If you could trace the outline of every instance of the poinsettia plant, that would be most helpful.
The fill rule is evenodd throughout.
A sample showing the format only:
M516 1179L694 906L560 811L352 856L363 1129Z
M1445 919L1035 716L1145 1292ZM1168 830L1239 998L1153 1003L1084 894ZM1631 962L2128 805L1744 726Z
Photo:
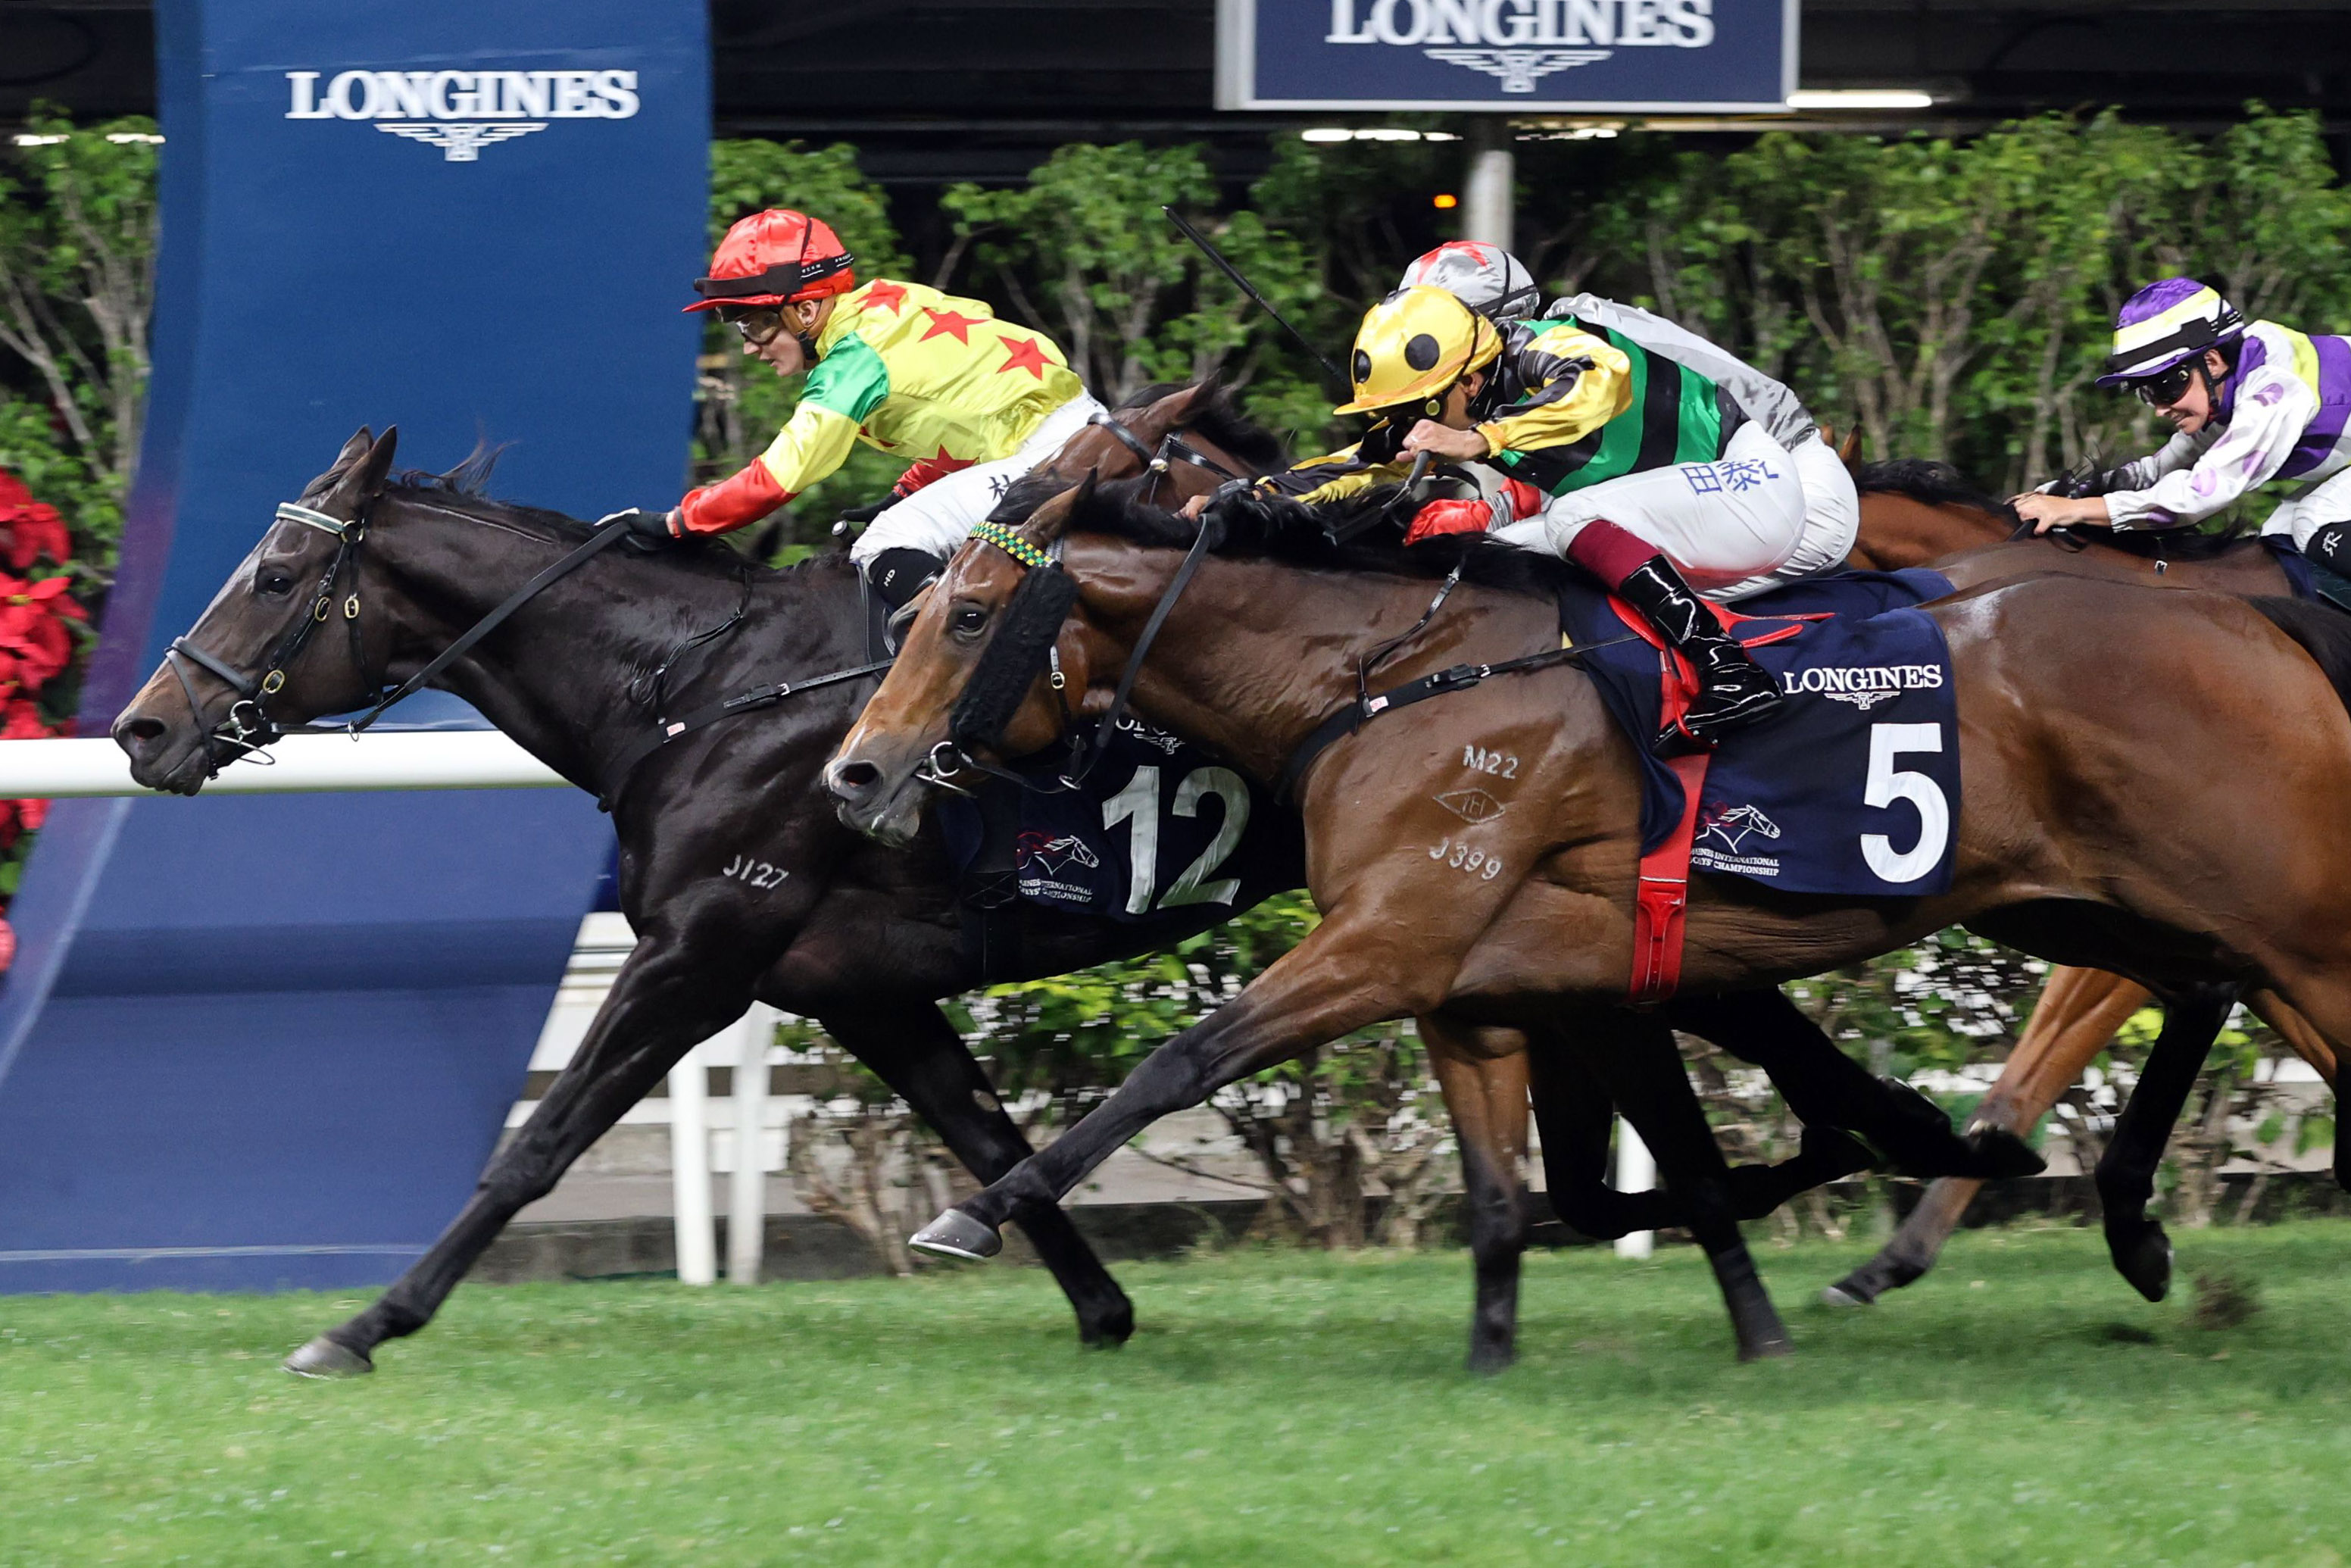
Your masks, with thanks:
M88 629L87 612L73 596L67 566L72 551L66 522L55 507L37 499L16 476L0 468L0 739L32 738L69 733L72 721L60 711L70 694L59 678L74 666L78 641ZM29 843L27 835L42 824L47 802L36 800L0 800L0 900L13 896Z

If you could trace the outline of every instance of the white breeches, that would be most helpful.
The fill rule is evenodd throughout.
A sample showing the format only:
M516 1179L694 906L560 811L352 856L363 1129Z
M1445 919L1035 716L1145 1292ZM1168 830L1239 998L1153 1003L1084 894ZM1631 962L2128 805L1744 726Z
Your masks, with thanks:
M1628 475L1552 498L1540 514L1493 530L1493 536L1511 544L1563 557L1571 541L1592 521L1604 518L1656 547L1699 591L1718 600L1770 587L1805 542L1807 494L1795 460L1754 423L1735 433L1720 459L1711 463L1681 465Z
M901 548L915 549L946 559L956 553L975 525L985 519L1010 484L1053 457L1104 406L1090 393L1081 392L1050 414L1011 455L969 466L941 477L879 514L852 547L851 557L862 568L882 551Z
M2277 506L2262 528L2263 536L2290 535L2297 549L2307 550L2311 534L2328 524L2351 521L2351 469L2347 469L2308 486ZM2351 562L2326 561L2330 569L2339 571L2351 568Z

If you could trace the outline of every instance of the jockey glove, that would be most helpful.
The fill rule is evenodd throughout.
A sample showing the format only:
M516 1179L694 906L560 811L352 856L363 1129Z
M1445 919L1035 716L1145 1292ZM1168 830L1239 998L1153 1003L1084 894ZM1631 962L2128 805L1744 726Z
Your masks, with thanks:
M873 591L893 611L901 608L944 572L946 562L937 556L915 549L900 547L880 551L866 567L868 579Z
M1484 532L1491 526L1494 511L1492 505L1484 499L1439 499L1426 504L1415 514L1403 542L1408 546L1439 535Z
M679 541L682 537L673 522L673 514L666 510L633 508L616 516L625 521L630 536L622 541L624 547L637 553L649 553L664 549Z
M883 499L865 506L841 508L838 515L841 521L860 524L870 523L884 510L903 497L893 491Z

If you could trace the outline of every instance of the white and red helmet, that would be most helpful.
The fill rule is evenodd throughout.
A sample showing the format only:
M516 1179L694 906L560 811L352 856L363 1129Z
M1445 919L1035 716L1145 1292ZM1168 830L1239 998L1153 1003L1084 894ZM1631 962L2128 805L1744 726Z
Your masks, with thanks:
M709 276L695 280L694 287L702 298L683 308L688 313L726 307L775 306L850 292L854 287L853 258L829 225L790 209L769 209L735 222L716 247Z
M1479 313L1495 321L1520 319L1533 316L1541 302L1541 292L1526 266L1508 252L1485 241L1451 241L1416 257L1406 269L1398 287L1432 287L1446 290Z

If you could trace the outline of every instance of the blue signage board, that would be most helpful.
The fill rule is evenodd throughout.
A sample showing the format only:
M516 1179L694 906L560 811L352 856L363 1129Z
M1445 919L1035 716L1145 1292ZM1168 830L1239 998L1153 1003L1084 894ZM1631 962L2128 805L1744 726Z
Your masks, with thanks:
M1217 107L1228 110L1395 110L1545 112L1641 111L1784 112L1797 79L1799 0L1218 0Z
M483 440L507 444L493 493L584 516L674 499L684 479L699 319L679 314L704 261L710 127L705 7L688 0L157 0L162 219L152 379L119 568L86 688L81 732L99 735L271 522L359 425L399 425L402 462L446 469ZM388 1280L419 1255L465 1202L507 1118L614 840L590 797L569 789L58 801L10 910L21 947L0 986L0 1291L142 1288L349 1287ZM480 716L447 697L396 709L399 723L480 725Z

